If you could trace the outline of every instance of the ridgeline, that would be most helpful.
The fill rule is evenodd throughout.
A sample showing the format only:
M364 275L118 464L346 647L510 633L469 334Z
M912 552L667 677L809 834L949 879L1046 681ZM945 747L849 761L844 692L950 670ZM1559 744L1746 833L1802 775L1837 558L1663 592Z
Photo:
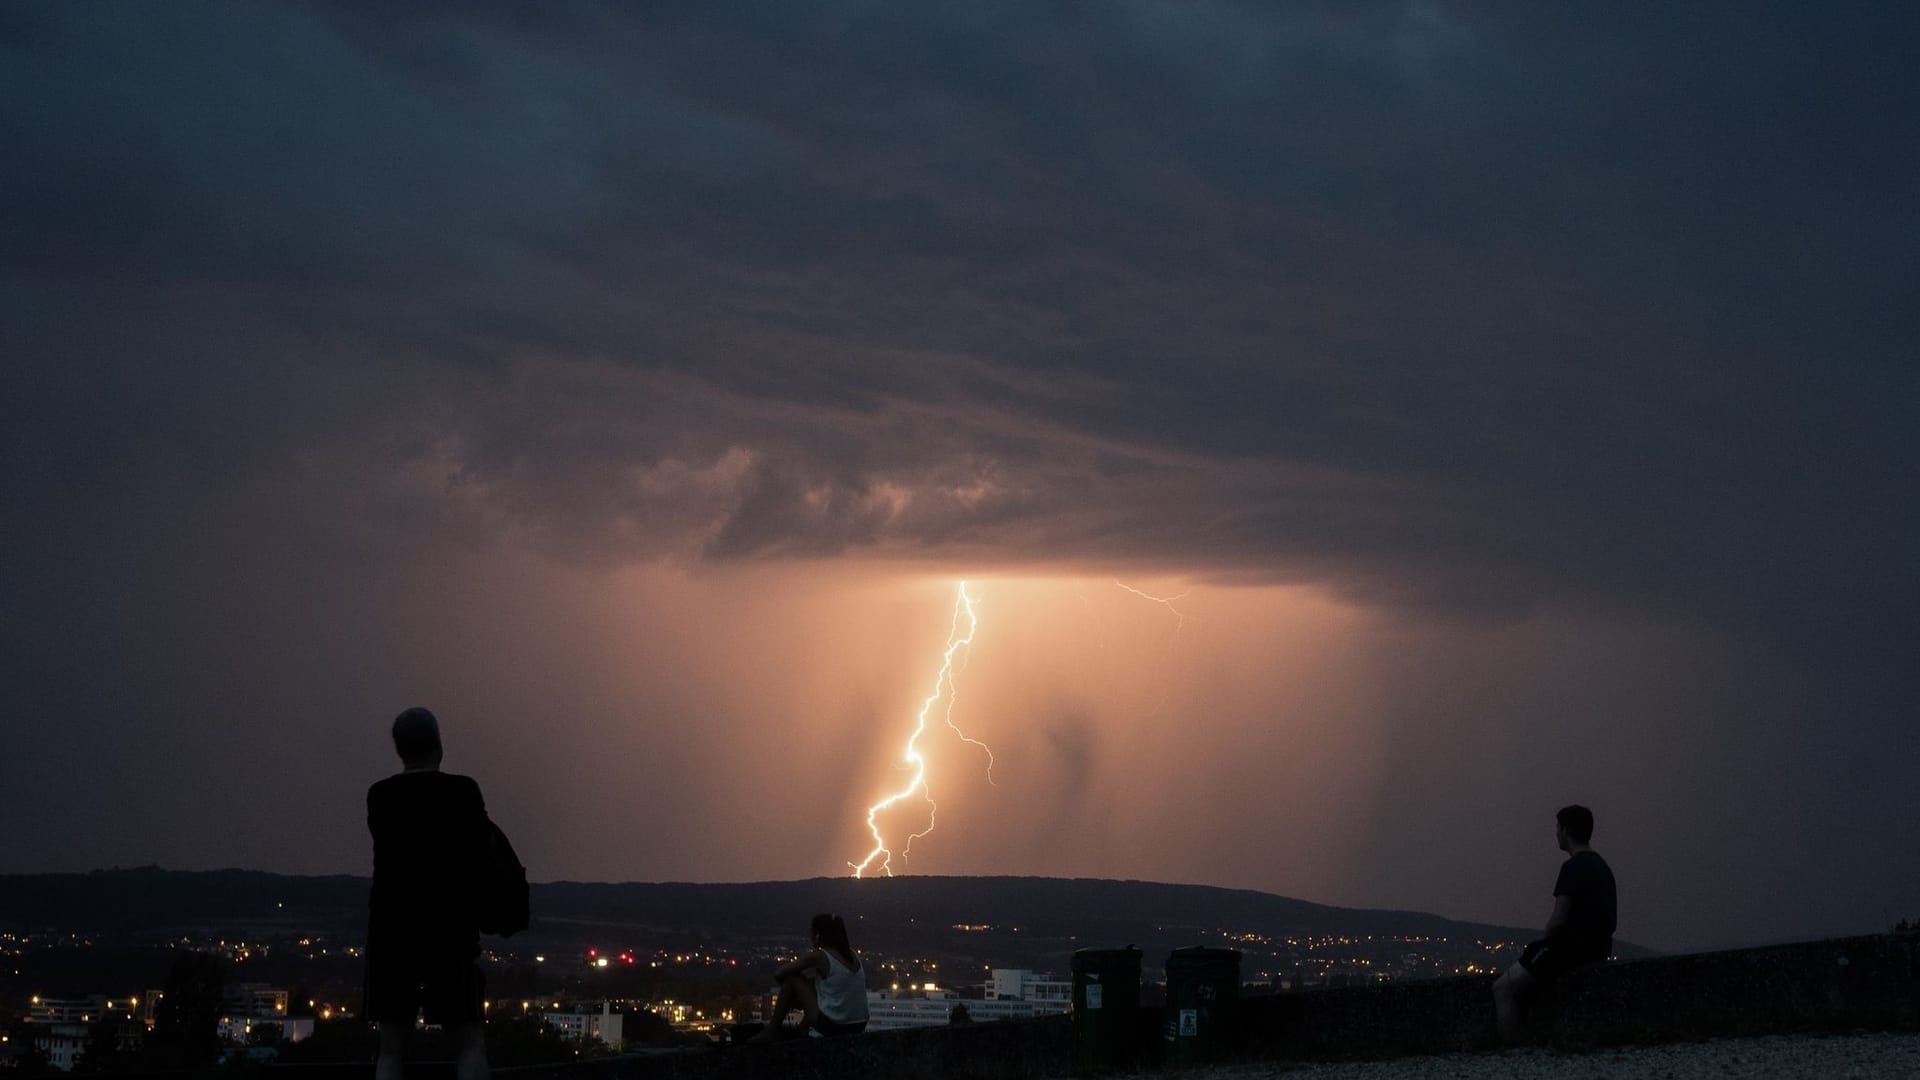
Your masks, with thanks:
M546 883L533 885L534 936L623 931L770 938L798 936L816 911L836 911L857 922L861 943L894 950L1017 939L1029 955L1062 957L1082 945L1139 944L1144 948L1245 934L1269 937L1433 936L1460 940L1525 941L1537 930L1460 921L1422 912L1342 908L1256 891L1193 885L1077 878L903 876L860 880L843 877L743 883ZM147 867L78 874L0 875L0 927L127 934L178 928L296 923L352 934L363 926L368 879L352 875L294 876L243 870L193 872ZM1646 950L1621 942L1620 956L1648 955Z

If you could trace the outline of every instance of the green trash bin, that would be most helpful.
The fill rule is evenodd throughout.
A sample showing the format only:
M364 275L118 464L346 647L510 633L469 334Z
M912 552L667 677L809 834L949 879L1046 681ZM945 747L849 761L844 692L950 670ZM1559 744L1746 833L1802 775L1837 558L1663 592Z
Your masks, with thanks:
M1239 1006L1241 951L1230 949L1190 947L1173 950L1167 962L1167 1015L1164 1027L1166 1058L1171 1064L1216 1061L1227 1056L1236 1046Z
M1138 1038L1141 956L1139 949L1131 946L1124 949L1083 949L1072 954L1072 1008L1075 1072L1083 1075L1132 1065Z

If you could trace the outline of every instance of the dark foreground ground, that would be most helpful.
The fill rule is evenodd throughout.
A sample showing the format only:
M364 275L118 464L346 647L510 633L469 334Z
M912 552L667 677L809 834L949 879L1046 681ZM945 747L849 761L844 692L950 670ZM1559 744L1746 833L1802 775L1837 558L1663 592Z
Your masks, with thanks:
M1429 1080L1541 1080L1564 1078L1595 1080L1775 1080L1818 1078L1822 1080L1920 1078L1920 1032L1827 1036L1773 1036L1564 1053L1536 1048L1495 1053L1422 1056L1385 1061L1324 1064L1264 1063L1218 1067L1162 1074L1180 1080Z

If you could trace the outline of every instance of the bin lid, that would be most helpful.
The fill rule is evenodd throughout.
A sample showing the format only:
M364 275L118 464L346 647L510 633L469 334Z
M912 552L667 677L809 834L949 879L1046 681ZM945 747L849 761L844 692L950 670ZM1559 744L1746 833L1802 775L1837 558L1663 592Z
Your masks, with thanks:
M1243 955L1242 951L1237 949L1203 946L1190 946L1173 949L1169 958L1214 958L1239 960Z
M1243 956L1241 950L1198 946L1173 949L1169 956L1167 964L1168 969L1233 971L1238 972Z
M1083 948L1073 952L1071 960L1072 970L1077 973L1093 970L1122 969L1137 970L1140 966L1141 950L1136 946L1130 945L1123 948Z

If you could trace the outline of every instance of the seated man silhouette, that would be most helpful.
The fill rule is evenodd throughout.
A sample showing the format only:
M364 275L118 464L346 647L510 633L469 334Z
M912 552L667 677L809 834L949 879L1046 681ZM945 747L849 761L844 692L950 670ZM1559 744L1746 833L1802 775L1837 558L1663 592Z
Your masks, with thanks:
M368 825L375 847L365 974L365 1016L377 1024L380 1041L374 1080L400 1080L403 1057L418 1015L442 1027L456 1060L458 1080L486 1080L489 1074L483 1034L484 977L476 962L479 951L475 909L477 879L489 826L481 791L473 779L439 771L442 750L437 720L427 708L409 708L394 720L391 735L404 770L373 784L367 795Z
M1545 927L1545 938L1530 944L1519 960L1497 979L1493 988L1499 1033L1504 1040L1515 1040L1520 1034L1520 1004L1532 989L1576 967L1605 960L1610 956L1617 917L1615 880L1605 860L1589 846L1595 822L1590 809L1574 804L1556 812L1558 846L1568 854L1554 886L1555 907Z

